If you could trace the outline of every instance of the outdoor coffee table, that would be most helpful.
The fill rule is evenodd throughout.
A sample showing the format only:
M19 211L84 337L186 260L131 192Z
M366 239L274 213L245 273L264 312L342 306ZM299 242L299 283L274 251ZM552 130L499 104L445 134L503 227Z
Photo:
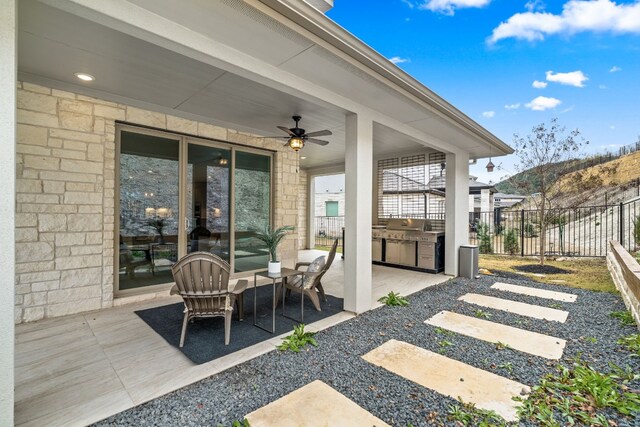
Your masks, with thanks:
M279 279L282 286L282 301L283 305L282 310L283 317L298 321L298 319L285 315L285 299L286 289L284 285L289 278L304 274L304 271L297 270L286 268L281 268L281 272L277 274L269 274L267 270L265 270L254 273L254 305L253 309L254 325L261 329L274 334L276 329L276 287ZM258 276L267 278L272 280L272 289L273 293L272 300L272 328L270 330L257 323L257 278ZM304 293L301 293L301 313L302 317L300 321L301 323L303 319Z

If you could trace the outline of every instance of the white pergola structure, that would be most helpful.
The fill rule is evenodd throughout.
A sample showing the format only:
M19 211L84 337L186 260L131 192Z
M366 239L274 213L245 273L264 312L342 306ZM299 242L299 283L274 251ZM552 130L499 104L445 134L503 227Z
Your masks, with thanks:
M0 3L0 179L5 193L0 200L0 240L4 243L0 256L0 349L0 419L11 426L13 410L13 376L15 263L14 252L15 211L16 103L17 80L23 81L261 135L274 135L276 125L289 124L291 114L302 114L305 129L330 129L333 133L329 147L307 146L301 166L319 174L323 172L346 172L346 213L345 310L361 313L371 308L371 245L373 161L376 155L423 148L446 153L446 274L457 275L459 246L468 242L468 160L512 153L507 145L313 7L333 3L323 0L307 3L297 0L225 0L204 2L192 0L6 0ZM95 75L95 82L81 85L73 74L80 71Z

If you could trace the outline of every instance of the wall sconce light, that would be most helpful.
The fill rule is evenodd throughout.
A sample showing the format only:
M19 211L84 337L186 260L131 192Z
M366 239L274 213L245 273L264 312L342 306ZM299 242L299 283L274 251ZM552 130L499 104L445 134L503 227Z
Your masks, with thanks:
M219 208L213 208L212 211L212 216L215 218L220 218L221 216L221 209Z
M150 218L154 217L156 213L156 209L151 207L149 207L145 209L145 217Z
M222 154L221 154L218 160L218 164L222 166L226 166L228 163L228 159L222 156Z

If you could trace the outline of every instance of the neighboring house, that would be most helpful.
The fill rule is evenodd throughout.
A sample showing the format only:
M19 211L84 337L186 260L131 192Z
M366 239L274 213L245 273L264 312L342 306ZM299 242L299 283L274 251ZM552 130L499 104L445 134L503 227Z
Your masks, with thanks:
M267 257L252 240L252 228L268 224L297 226L278 251L285 266L294 266L308 230L308 186L315 176L345 172L345 283L350 284L344 299L344 310L360 313L372 308L371 234L377 190L374 182L378 159L426 165L433 154L446 159L446 216L445 273L458 275L458 249L468 241L469 160L513 153L509 146L323 14L332 1L314 0L313 5L297 0L173 1L5 0L0 3L0 180L5 191L0 201L0 270L3 274L0 303L0 417L6 425L13 425L14 324L109 307L166 295L173 282L167 266L206 241L206 248L230 261L235 277L251 277L253 272L266 266ZM308 144L303 150L304 160L280 139L267 138L284 125L291 127L293 114L300 114L305 130L331 129L327 148Z
M489 184L478 181L476 176L469 176L469 195L468 212L472 214L478 214L481 212L493 212L495 205L495 195L497 192L493 184ZM429 182L429 186L443 192L446 192L445 180L446 180L445 176L433 176Z
M315 181L314 202L314 217L341 217L345 215L345 202L344 179L344 175L340 176L324 177L317 177Z
M521 202L527 198L526 196L514 194L498 193L493 194L495 206L497 208L509 208Z

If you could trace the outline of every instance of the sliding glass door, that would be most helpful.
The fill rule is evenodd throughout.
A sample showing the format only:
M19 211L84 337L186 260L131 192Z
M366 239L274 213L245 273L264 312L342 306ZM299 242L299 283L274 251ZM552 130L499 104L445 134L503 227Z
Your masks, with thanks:
M268 250L255 236L255 231L266 227L272 220L272 154L266 151L241 147L219 141L212 141L122 125L118 129L118 164L119 216L117 222L119 256L117 260L115 292L134 292L154 287L161 288L172 281L171 266L181 257L191 252L202 251L213 253L230 263L234 272L248 272L267 268Z
M235 260L234 264L236 272L250 271L265 268L269 259L269 254L265 245L255 237L255 231L263 229L271 223L270 217L271 207L271 156L250 152L235 151L235 162L234 186L235 196Z
M230 184L231 150L189 143L187 152L186 215L186 252L204 251L213 253L230 263Z
M120 207L118 248L119 252L119 267L118 271L119 289L124 290L138 288L170 282L172 278L170 267L178 258L177 248L179 229L179 187L177 178L179 174L179 156L180 140L157 136L152 134L122 131L120 135L119 178Z

